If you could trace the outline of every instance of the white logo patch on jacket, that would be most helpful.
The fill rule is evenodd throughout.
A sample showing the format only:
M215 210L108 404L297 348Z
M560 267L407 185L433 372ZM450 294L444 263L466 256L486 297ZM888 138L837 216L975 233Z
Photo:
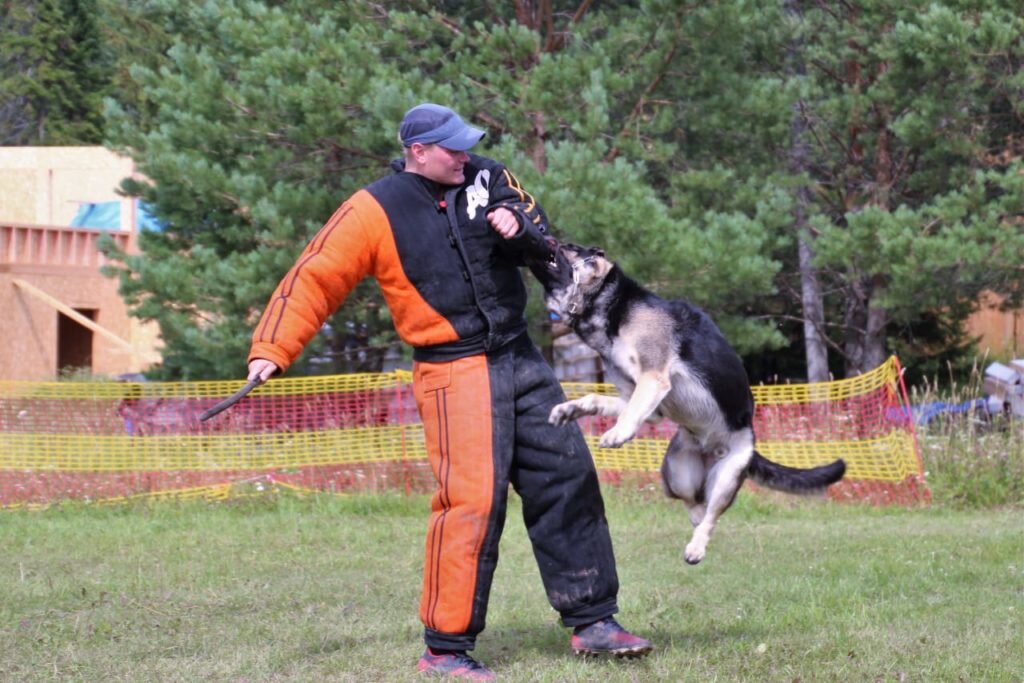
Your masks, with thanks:
M474 219L479 208L486 208L489 203L489 192L488 187L490 176L490 171L486 169L481 169L475 178L473 185L467 187L466 191L467 201L467 215L470 220Z

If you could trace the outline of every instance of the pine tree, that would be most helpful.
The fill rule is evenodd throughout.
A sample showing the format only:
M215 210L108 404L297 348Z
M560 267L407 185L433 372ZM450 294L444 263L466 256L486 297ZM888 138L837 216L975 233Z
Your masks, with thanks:
M942 327L955 331L986 289L1019 297L1020 264L1024 259L1024 234L1016 218L1024 201L1020 157L997 164L987 162L998 132L1018 141L1024 133L1020 68L1024 52L1024 22L1014 1L990 2L980 9L958 3L873 1L833 8L807 7L804 37L813 90L806 111L811 140L818 213L813 220L818 265L826 270L841 314L834 348L841 351L848 375L866 371L881 362L893 346L890 338L912 330L917 322L934 316L952 322ZM955 349L961 335L953 334L946 343Z
M46 145L97 144L102 141L103 127L101 102L111 77L111 69L103 51L96 22L97 8L95 0L28 0L0 3L0 41L5 46L0 55L0 145Z
M300 12L241 1L189 7L167 20L189 31L175 36L163 67L137 66L131 71L146 99L156 105L145 115L110 101L111 137L125 153L136 155L149 183L125 182L125 192L142 196L167 225L166 231L140 235L140 256L119 255L121 290L137 316L159 322L165 349L161 377L236 377L243 374L251 329L274 287L312 235L347 195L385 170L395 150L394 125L410 97L400 85L400 66L380 51L384 25L344 7L311 21ZM332 325L337 330L368 325L374 343L394 338L374 289L360 289ZM304 357L304 362L323 350L323 339Z
M141 237L142 255L122 258L121 286L137 315L159 321L167 347L162 372L166 377L236 377L242 374L250 332L272 289L310 237L346 196L389 170L397 122L408 107L425 99L446 103L489 131L480 151L505 162L544 205L559 237L602 246L632 275L667 297L684 296L707 308L753 365L798 363L803 338L799 246L804 237L823 280L823 332L833 354L851 375L869 368L895 347L910 354L957 348L959 325L985 287L1019 300L1021 251L1021 22L1009 0L986 3L870 1L844 4L842 14L827 4L643 0L627 3L401 3L228 0L217 3L105 0L125 23L140 22L157 37L155 51L124 43L116 100L108 103L111 142L134 158L151 182L124 186L150 202L169 227ZM376 287L368 283L353 294L294 372L311 372L324 346L382 346L395 338ZM791 164L795 110L806 147L800 167ZM806 213L806 231L793 229L796 209ZM805 65L805 74L790 69L793 58ZM931 334L927 345L911 335Z

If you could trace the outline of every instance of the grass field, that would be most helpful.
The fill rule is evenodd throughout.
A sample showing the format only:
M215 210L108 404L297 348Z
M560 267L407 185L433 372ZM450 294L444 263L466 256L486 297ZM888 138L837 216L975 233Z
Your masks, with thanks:
M956 511L946 508L882 509L743 494L721 523L704 563L692 568L680 558L689 530L682 507L652 491L609 489L606 496L619 565L621 622L656 642L656 651L645 660L623 662L572 658L567 634L546 602L515 501L510 511L486 629L474 653L508 681L1024 681L1024 525L1020 508ZM104 508L73 506L0 514L0 681L417 681L414 665L423 648L417 609L427 497L393 495L297 498L284 495L231 503L171 503Z

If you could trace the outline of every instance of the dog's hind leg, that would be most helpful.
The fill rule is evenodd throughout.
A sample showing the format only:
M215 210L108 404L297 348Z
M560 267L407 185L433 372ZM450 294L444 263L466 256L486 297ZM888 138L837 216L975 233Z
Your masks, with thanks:
M595 394L587 394L581 398L561 403L553 407L549 415L549 424L560 425L584 416L597 415L612 417L618 417L626 404L623 400L617 397Z
M692 435L684 428L680 428L670 441L661 466L661 474L663 491L667 496L682 500L687 507L691 524L695 527L701 522L705 514L704 498L705 494L705 464L701 454L701 448Z
M749 428L731 434L724 456L719 459L709 468L705 484L706 510L702 520L697 524L692 537L684 552L684 558L688 564L697 564L704 558L709 540L719 518L731 506L746 475L746 469L753 454L753 434Z

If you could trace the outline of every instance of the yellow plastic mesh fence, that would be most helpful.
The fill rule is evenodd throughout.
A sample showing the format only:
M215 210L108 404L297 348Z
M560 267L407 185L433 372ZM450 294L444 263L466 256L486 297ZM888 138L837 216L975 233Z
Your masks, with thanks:
M202 412L241 387L241 382L0 382L0 508L35 507L66 499L113 503L144 497L220 499L279 487L296 491L429 490L433 487L408 372L275 379L258 388L236 406L206 422L198 420ZM797 467L820 465L841 456L848 463L847 479L830 489L830 496L883 503L927 500L910 412L899 383L899 363L894 359L858 378L812 385L755 386L755 426L759 452L774 461ZM619 449L599 449L596 439L613 424L608 418L592 417L579 420L605 482L621 481L623 473L637 473L642 481L655 479L664 449L677 426L664 421L645 424L637 438ZM614 386L571 383L563 385L570 398L590 392L615 394Z

